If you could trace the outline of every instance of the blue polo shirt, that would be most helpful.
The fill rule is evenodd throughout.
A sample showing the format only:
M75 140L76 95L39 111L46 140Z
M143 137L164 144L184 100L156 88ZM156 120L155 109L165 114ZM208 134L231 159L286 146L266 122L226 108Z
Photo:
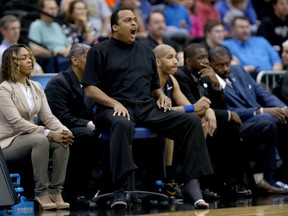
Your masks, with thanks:
M240 63L240 65L244 67L244 66L251 65L255 66L257 71L266 70L272 70L273 65L277 63L281 63L281 59L277 52L276 52L266 39L262 37L250 37L246 42L242 42L233 38L225 40L221 43L225 46L230 50L231 54L235 56L239 59Z

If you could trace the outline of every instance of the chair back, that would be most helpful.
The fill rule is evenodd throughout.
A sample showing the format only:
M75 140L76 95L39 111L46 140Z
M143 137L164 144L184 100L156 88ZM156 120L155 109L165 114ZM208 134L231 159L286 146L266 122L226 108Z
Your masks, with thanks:
M58 73L46 73L42 74L35 74L31 75L31 80L36 81L40 83L43 89L45 89L47 84L51 78L57 74Z

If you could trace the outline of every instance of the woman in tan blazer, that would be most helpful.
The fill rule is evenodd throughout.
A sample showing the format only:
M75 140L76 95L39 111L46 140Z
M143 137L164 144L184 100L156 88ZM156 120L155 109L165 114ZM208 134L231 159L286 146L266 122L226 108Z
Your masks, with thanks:
M52 113L47 102L45 94L40 84L29 79L34 67L34 58L30 49L26 45L18 44L12 46L5 50L3 54L0 78L0 145L3 151L4 156L7 161L18 160L28 156L31 157L35 182L35 199L40 205L43 210L52 209L60 209L69 208L69 204L63 201L61 193L65 179L66 174L66 170L69 154L69 145L73 143L73 134L64 126L60 122ZM48 175L49 151L51 151L52 165L53 169L50 181ZM41 119L44 126L37 125Z

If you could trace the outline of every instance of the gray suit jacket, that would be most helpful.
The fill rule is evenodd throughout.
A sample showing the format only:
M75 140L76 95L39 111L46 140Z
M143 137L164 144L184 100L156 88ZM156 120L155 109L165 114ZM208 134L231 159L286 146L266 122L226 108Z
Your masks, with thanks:
M61 124L59 120L53 115L51 111L47 101L46 96L40 84L37 82L30 80L29 81L35 105L34 109L30 112L29 106L19 84L5 81L0 84L0 145L2 149L8 147L16 136L23 134L32 133L40 133L44 134L45 127L51 130L61 130L63 129L68 130L68 128ZM45 126L39 126L36 121L39 117Z

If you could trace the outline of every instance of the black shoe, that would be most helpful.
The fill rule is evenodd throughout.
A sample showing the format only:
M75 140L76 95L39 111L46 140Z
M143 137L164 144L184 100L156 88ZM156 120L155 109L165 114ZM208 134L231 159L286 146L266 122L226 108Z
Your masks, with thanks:
M124 190L125 189L120 189L116 191L114 191L114 198L111 204L111 208L114 209L125 209L127 206L126 198L126 194Z
M210 189L205 189L201 191L203 192L202 193L203 199L208 200L216 200L220 199L220 194L219 196L216 192L212 191L208 190Z

